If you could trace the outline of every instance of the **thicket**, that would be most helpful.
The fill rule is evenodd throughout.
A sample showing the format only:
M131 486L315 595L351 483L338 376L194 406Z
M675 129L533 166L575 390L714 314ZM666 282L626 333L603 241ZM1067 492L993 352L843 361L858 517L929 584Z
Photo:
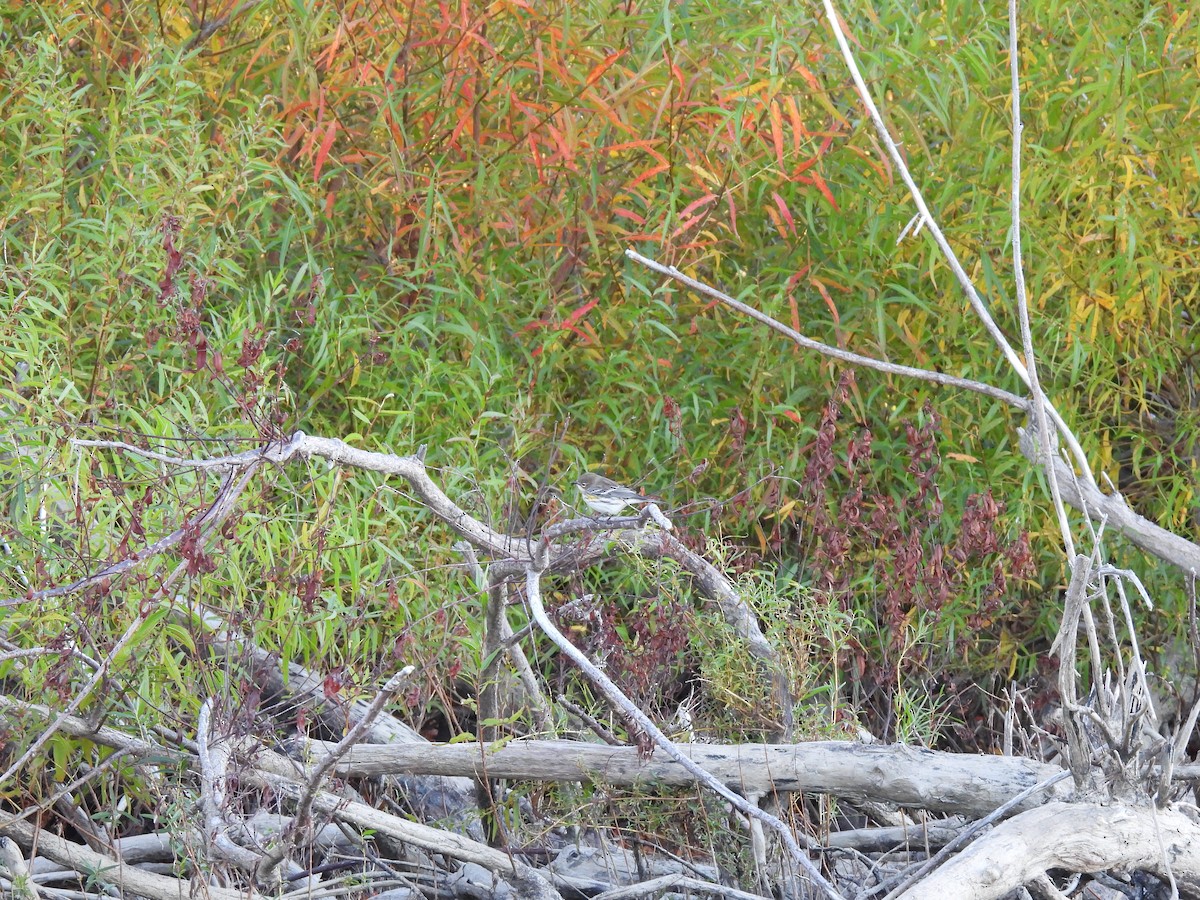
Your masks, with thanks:
M234 448L301 430L406 453L424 444L443 485L504 528L522 522L540 485L564 488L585 467L667 494L687 527L720 542L734 568L833 597L855 624L828 645L876 695L853 698L889 724L898 689L953 693L961 679L995 687L1043 666L1062 575L1041 489L1016 450L1012 415L986 401L865 373L839 387L839 371L625 262L628 245L708 279L806 333L867 354L1006 384L941 262L922 234L899 241L911 213L819 22L803 4L371 4L236 5L218 15L149 3L6 6L0 43L0 233L4 247L0 363L3 586L9 596L77 579L178 527L177 514L212 500L202 475L156 477L117 455L78 453L66 438L101 435ZM1102 471L1151 519L1190 535L1196 522L1197 78L1195 17L1177 6L1041 4L1025 12L1026 244L1043 378ZM478 614L442 537L414 557L394 541L427 525L425 510L384 481L316 466L290 487L253 485L219 561L195 557L189 586L286 658L320 659L334 691L358 691L401 658L430 666L407 700L415 723L454 709L453 678L480 665ZM1000 236L1007 227L1006 26L999 11L955 1L858 10L849 25L931 203L1007 331L1017 332ZM134 642L124 714L170 720L215 691L252 699L254 688L184 658L191 635L172 625ZM100 648L158 587L152 569L113 595L94 590L83 607L11 607L5 627ZM643 608L626 601L609 640L683 656L677 702L697 661L676 639L637 633ZM1131 554L1165 608L1149 648L1164 646L1182 627L1180 583ZM851 492L879 517L881 540L831 528ZM48 659L24 670L29 695L72 689ZM989 557L956 558L984 517ZM889 736L920 734L891 721Z

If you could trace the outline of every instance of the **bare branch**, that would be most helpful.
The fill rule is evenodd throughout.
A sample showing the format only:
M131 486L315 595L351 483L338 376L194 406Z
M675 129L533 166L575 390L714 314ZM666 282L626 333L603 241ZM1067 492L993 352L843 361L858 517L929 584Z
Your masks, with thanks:
M1009 42L1012 110L1012 163L1011 210L1013 261L1016 297L1023 347L1034 416L1039 435L1043 436L1041 443L1041 464L1049 484L1051 494L1068 560L1075 560L1076 553L1070 524L1063 504L1053 459L1055 453L1047 413L1048 401L1040 385L1031 330L1022 255L1020 203L1022 119L1021 121L1017 16L1017 0L1009 0Z
M351 749L365 738L384 708L415 671L415 667L409 664L397 672L381 687L362 715L340 741L330 748L320 761L308 774L303 793L296 802L296 811L291 823L282 836L278 844L263 856L257 868L258 876L262 883L273 884L277 881L277 869L298 842L300 830L310 825L313 801L319 790L322 780Z
M1075 477L1067 463L1055 456L1054 464L1060 483L1063 487L1063 498L1070 506L1119 531L1133 544L1156 557L1176 566L1186 573L1200 572L1200 546L1176 534L1161 527L1133 511L1120 494L1104 495L1095 483ZM1024 429L1018 429L1019 445L1024 456L1036 464L1040 458L1034 435Z
M36 846L40 854L81 873L86 873L101 884L112 884L120 889L119 895L133 895L160 900L180 900L192 897L204 897L210 900L253 900L264 895L254 891L234 890L207 883L146 872L135 866L124 865L121 860L98 853L85 846L76 844L27 822L6 818L0 821L0 832L12 838L24 846Z
M0 600L0 608L19 605L32 601L70 595L111 580L134 570L182 542L190 535L201 529L206 533L211 533L213 523L219 523L225 519L233 508L233 504L248 482L248 476L236 482L231 473L227 473L213 503L201 514L180 528L158 540L148 547L132 554L128 557L69 584L38 591L33 591L21 596ZM112 442L133 453L144 455L150 453L122 442ZM155 454L150 458L156 458L162 454Z
M1009 392L984 383L923 369L886 362L831 346L807 337L785 325L767 314L683 273L673 266L667 266L650 259L631 249L626 249L627 257L659 273L676 280L697 292L717 300L734 310L756 320L788 338L798 346L846 363L876 370L891 375L925 381L943 386L962 389L985 395L1027 412L1029 407L1027 400Z
M186 573L191 563L184 559L164 580L152 596L143 602L139 613L111 648L89 680L56 719L0 777L0 785L4 784L39 752L57 731L65 717L74 714L105 679L114 661L131 641L141 627L167 595L176 581ZM232 489L223 490L217 501L198 521L202 526L199 540L204 543L232 511L234 502L254 474L255 468L250 468L233 484Z
M890 892L885 900L890 900L903 894L905 890L941 864L956 850L985 828L1001 819L1017 808L1030 797L1043 792L1070 776L1070 771L1061 771L1056 774L1028 788L984 817L964 829L933 856L914 872L900 885Z
M1062 767L1019 757L937 751L903 745L870 745L846 741L813 741L791 744L674 744L677 750L727 786L742 793L764 796L792 793L827 794L857 803L869 799L942 813L976 817L985 816L1027 790L1062 773ZM691 772L664 755L641 756L635 747L562 740L515 739L488 743L357 746L334 770L345 778L371 778L400 773L527 780L588 782L623 786L642 785L684 787L696 784ZM1071 797L1071 785L1055 786L1017 809L1033 808L1048 798L1063 800ZM319 755L331 744L311 740L304 745L306 754Z
M360 801L353 801L326 791L320 791L313 797L313 810L361 829L370 829L417 847L455 859L479 864L513 882L519 897L532 899L560 897L542 876L519 858L462 835L389 814ZM240 773L243 782L270 789L291 800L298 800L306 788L296 780L295 762L262 747L247 737L239 746L239 750L253 759L253 765Z

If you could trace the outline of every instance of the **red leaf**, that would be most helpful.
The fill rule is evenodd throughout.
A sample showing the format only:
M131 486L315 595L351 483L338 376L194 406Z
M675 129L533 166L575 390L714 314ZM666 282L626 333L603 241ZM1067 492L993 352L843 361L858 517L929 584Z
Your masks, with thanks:
M772 195L775 200L777 206L788 224L790 230L794 235L796 232L796 228L794 220L791 213L783 199L777 192L772 191Z
M680 212L679 217L681 220L687 218L700 207L707 204L716 198L716 195L712 193L707 193L687 206Z
M574 329L574 326L594 308L598 305L599 299L593 299L577 309L567 318L561 326L562 330Z

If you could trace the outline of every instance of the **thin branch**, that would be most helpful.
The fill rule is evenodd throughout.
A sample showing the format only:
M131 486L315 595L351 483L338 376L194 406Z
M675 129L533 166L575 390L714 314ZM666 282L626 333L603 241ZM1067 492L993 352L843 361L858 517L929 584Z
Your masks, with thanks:
M1017 0L1009 0L1009 39L1012 115L1012 164L1011 209L1013 261L1017 306L1033 411L1037 427L1043 470L1047 478L1064 546L1069 560L1074 560L1076 556L1074 540L1062 498L1053 461L1054 449L1047 414L1047 399L1040 386L1031 329L1022 256L1020 202L1021 166L1021 143L1023 128L1020 111L1020 94L1017 15Z
M153 595L142 603L140 612L113 646L89 680L56 719L0 777L0 785L4 784L39 752L57 731L66 718L74 714L105 679L114 661L130 642L176 581L185 574L192 564L190 560L183 560L165 579ZM249 468L234 485L232 490L224 491L217 501L200 520L205 524L199 539L202 544L232 511L234 502L241 493L255 472L255 468Z
M81 440L73 441L75 445L123 450L129 453L178 465L199 468L236 468L265 463L283 464L297 457L319 457L338 464L403 478L430 511L475 546L500 556L524 560L531 558L531 546L528 538L516 537L495 531L474 518L452 501L429 476L421 454L406 456L368 451L353 447L340 440L307 435L298 430L290 439L233 455L204 460L185 460L146 450L119 441ZM67 592L68 588L54 589L59 593Z
M354 746L363 740L384 708L415 671L415 666L407 665L390 677L377 693L362 716L336 745L326 752L318 764L307 773L303 794L297 799L295 815L276 846L264 854L257 867L257 876L262 884L275 884L278 880L278 868L297 843L301 828L307 828L311 820L313 803L320 790L321 781Z
M201 788L201 805L205 835L220 858L231 863L246 872L255 872L263 856L240 845L229 836L229 825L224 817L227 801L226 787L229 781L230 746L226 740L210 740L213 702L210 697L203 702L198 715L196 731L197 754Z
M1065 460L1056 456L1054 462L1065 501L1074 508L1120 532L1132 543L1146 552L1179 568L1186 573L1200 571L1200 546L1154 523L1133 511L1120 494L1103 494L1095 483L1082 478L1076 478ZM1040 464L1038 444L1034 435L1025 429L1018 429L1020 450L1031 463Z
M0 831L24 845L36 845L38 853L78 872L85 873L100 884L111 884L118 888L117 896L131 895L160 900L177 900L184 897L205 897L209 900L253 900L263 896L258 891L236 890L207 883L202 877L195 880L176 878L145 871L137 866L127 865L115 857L98 853L85 846L68 841L31 823L3 817L0 821Z
M625 251L627 257L661 274L676 280L697 292L717 300L729 307L763 324L790 339L798 346L846 363L876 370L887 374L935 383L942 386L959 388L981 394L1000 401L1028 413L1029 403L1026 399L1004 390L984 383L923 369L882 361L816 341L781 323L769 315L679 271L676 267L664 265L646 257L630 248Z
M0 601L0 608L20 605L29 602L70 595L103 583L132 571L179 544L199 528L206 528L215 520L223 520L230 510L232 502L244 487L244 481L237 487L231 475L226 475L214 501L202 514L144 549L135 552L126 558L71 583L39 591L32 591L18 597L11 597ZM143 455L151 453L123 443L121 448Z

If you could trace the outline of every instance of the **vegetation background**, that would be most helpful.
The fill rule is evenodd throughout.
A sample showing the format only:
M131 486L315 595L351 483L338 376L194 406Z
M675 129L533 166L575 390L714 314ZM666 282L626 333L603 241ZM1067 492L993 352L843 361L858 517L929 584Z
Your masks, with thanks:
M716 284L809 335L869 355L1017 387L971 319L932 241L903 233L913 211L863 116L816 5L787 2L254 2L102 3L0 5L0 230L4 249L0 327L0 582L9 596L70 581L148 545L212 499L212 479L69 446L69 437L114 436L191 455L215 455L301 430L407 454L423 444L444 488L501 527L524 531L538 486L566 487L586 467L668 496L691 540L737 572L795 660L816 734L860 720L885 737L988 749L989 692L1044 676L1064 569L1043 489L1016 449L1014 416L987 400L863 372L855 378L625 261L627 246ZM1200 195L1200 25L1190 4L1033 2L1021 10L1026 156L1024 236L1043 381L1103 472L1143 514L1194 539L1199 410L1195 384ZM455 686L479 669L478 593L456 568L449 535L392 484L315 465L256 483L215 556L181 587L254 633L260 644L330 672L329 690L353 695L408 661L424 666L406 715L445 736L463 728ZM1006 21L999 5L921 1L843 10L863 63L930 202L1005 329L1016 334L1007 253L1009 154ZM559 585L561 599L595 591L610 607L576 632L625 674L630 691L665 717L700 684L709 713L745 735L764 728L757 699L681 589L632 574ZM186 652L195 638L154 618L122 662L118 714L173 727L212 694L252 706L254 689ZM5 628L103 653L162 579L152 567L111 594L5 610ZM1161 612L1146 628L1152 657L1185 629L1182 579L1112 542L1116 560L1146 578ZM52 657L21 669L29 699L70 695L73 678ZM79 748L56 738L59 766Z

